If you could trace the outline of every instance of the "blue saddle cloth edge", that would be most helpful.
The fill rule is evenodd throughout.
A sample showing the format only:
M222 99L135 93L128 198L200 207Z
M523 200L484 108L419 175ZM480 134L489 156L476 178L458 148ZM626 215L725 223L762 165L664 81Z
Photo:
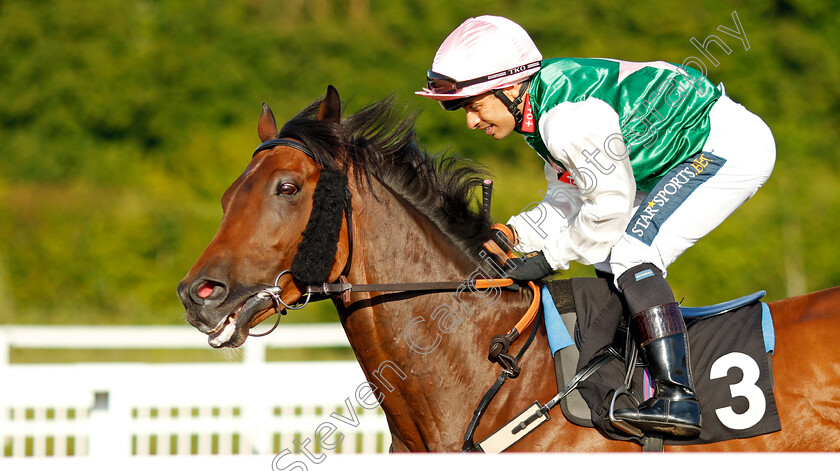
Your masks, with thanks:
M774 352L775 348L775 332L771 313L767 303L761 302L762 312L762 316L761 325L766 353Z
M547 287L544 284L541 288L542 304L550 349L553 357L558 350L574 345L574 341L563 322ZM682 308L685 317L699 317L719 312L732 310L755 301L764 296L767 293L763 290L731 301L710 306L693 308ZM761 302L762 313L761 326L765 349L766 353L774 352L775 348L775 334L772 317L767 303Z
M575 344L571 336L562 320L547 286L543 285L541 288L541 299L550 349L553 357L557 351Z

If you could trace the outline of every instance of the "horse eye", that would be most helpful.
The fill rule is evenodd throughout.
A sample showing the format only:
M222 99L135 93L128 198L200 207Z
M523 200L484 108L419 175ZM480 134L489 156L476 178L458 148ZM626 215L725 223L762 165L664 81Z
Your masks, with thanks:
M297 186L291 183L287 182L281 182L277 187L275 191L275 195L290 196L295 194L300 190Z

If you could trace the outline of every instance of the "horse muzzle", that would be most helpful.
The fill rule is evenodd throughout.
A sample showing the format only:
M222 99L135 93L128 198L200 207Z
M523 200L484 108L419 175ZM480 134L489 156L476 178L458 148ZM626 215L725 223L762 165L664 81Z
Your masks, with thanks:
M254 287L239 287L233 290L224 282L207 278L200 278L192 281L184 280L178 286L178 294L186 310L186 319L193 326L208 337L209 344L214 347L239 347L247 337L251 322L258 313L271 309L275 304L264 286Z
M235 348L241 346L249 336L263 336L273 331L277 326L281 315L286 313L287 309L295 310L303 308L311 298L311 294L302 297L295 288L289 295L299 301L289 304L283 300L283 289L279 286L280 278L290 272L286 270L277 275L273 286L269 285L242 287L231 290L225 283L204 278L197 279L189 283L185 279L178 285L178 294L186 309L186 317L189 323L208 336L208 342L213 348L230 347ZM260 334L249 333L250 329L271 316L274 311L278 314L277 320L270 331Z
M229 347L240 347L248 337L252 322L257 314L271 309L275 304L272 294L267 290L263 290L245 300L241 303L228 314L220 319L213 329L202 332L208 335L208 344L214 348Z

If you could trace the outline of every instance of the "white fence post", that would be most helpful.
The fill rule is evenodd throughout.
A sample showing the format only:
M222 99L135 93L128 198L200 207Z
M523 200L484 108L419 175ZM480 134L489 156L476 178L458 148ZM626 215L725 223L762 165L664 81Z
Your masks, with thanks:
M90 432L88 442L88 452L90 456L105 459L121 459L131 456L131 438L129 422L130 416L130 410L126 410L124 401L120 401L120 395L117 389L107 391L95 391L89 417L90 425Z
M8 416L10 412L8 408L3 406L8 402L4 396L10 393L5 386L5 382L7 377L6 372L9 362L9 351L11 347L4 332L2 327L0 327L0 460L4 455L7 440L11 440L10 437L5 436L5 431L9 429L8 420Z
M242 346L243 352L242 360L244 364L261 366L265 364L267 357L267 351L268 345L264 337L252 337Z
M9 364L10 356L10 350L11 346L4 333L2 327L0 327L0 371Z

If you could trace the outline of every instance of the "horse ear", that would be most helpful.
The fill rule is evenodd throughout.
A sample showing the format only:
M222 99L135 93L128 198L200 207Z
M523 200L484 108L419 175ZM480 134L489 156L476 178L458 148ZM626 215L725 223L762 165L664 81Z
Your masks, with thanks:
M275 118L269 106L265 102L262 105L262 113L259 122L258 133L262 143L268 140L278 138L278 133Z
M326 96L319 106L319 110L316 119L337 124L340 122L340 100L338 92L332 85L328 85Z

